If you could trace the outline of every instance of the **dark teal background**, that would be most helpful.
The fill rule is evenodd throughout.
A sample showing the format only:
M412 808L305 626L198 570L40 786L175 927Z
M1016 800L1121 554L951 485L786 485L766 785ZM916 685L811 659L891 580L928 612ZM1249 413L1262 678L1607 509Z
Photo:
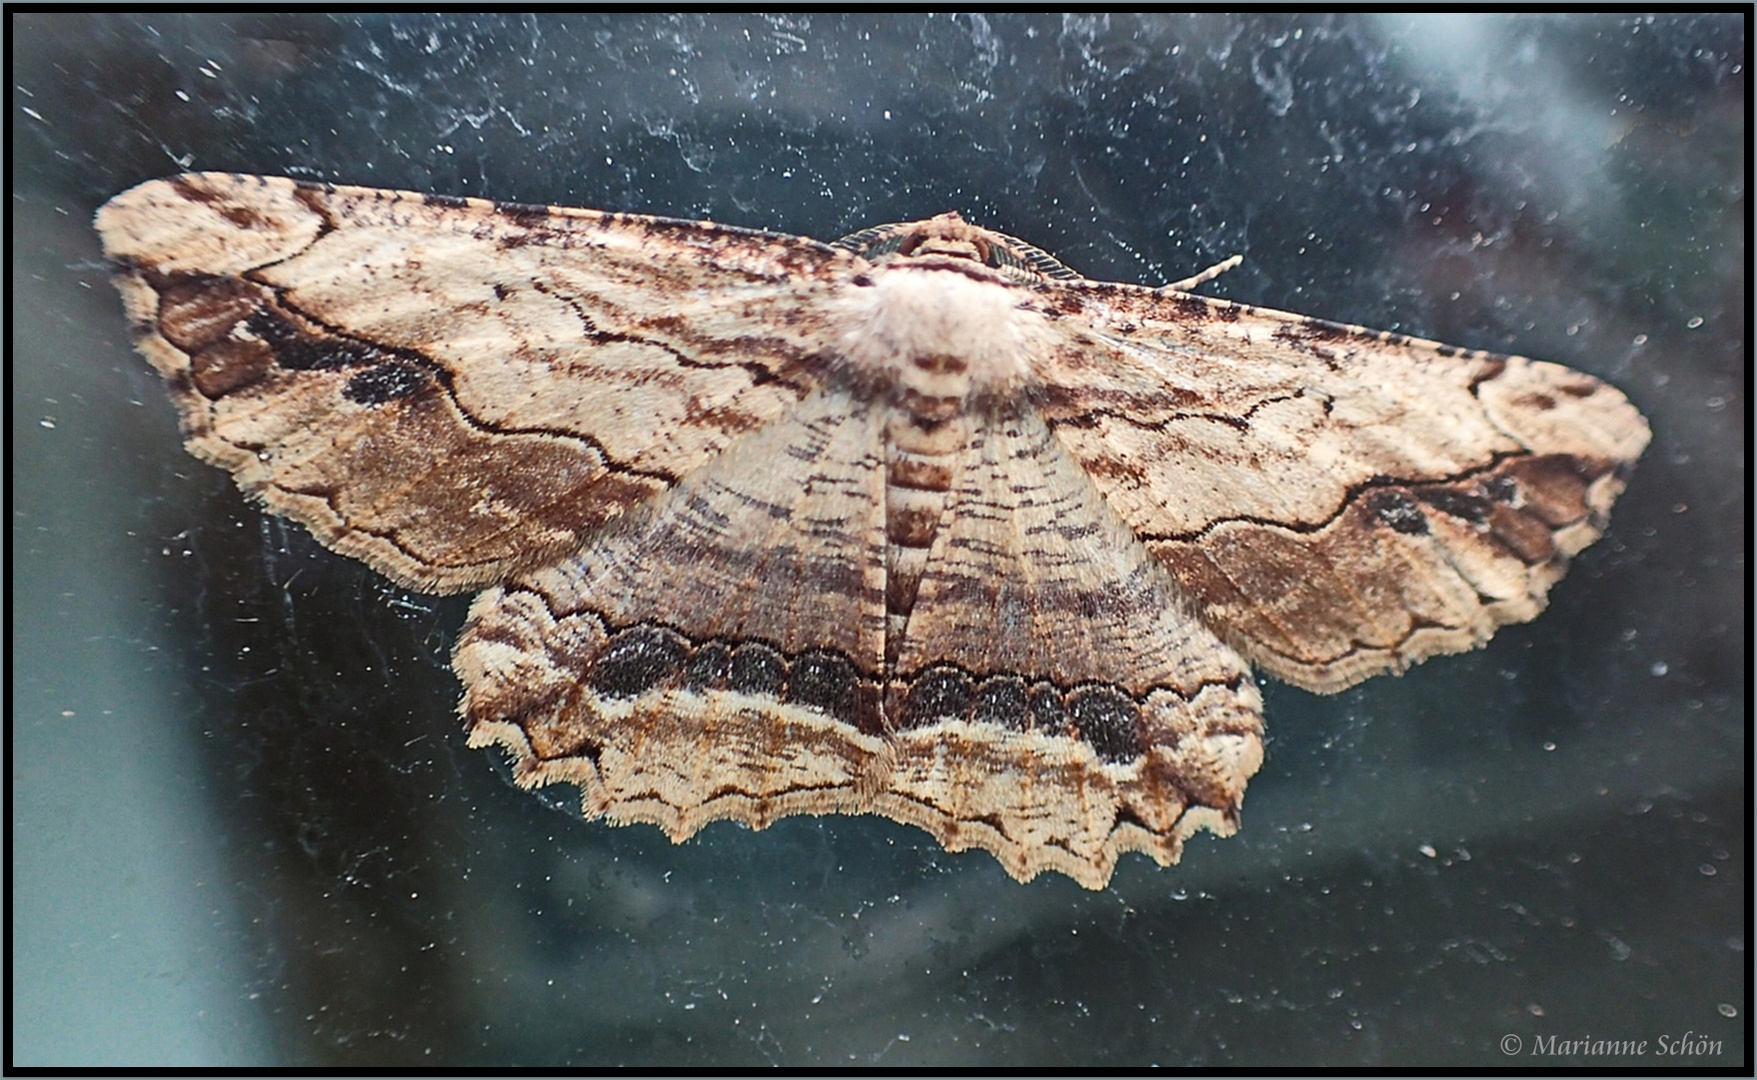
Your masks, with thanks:
M1393 17L431 17L15 16L12 21L12 1050L16 1064L518 1065L1461 1066L1748 1064L1746 631L1747 25L1738 16ZM1617 383L1649 415L1655 435L1605 539L1582 556L1539 621L1503 631L1488 648L1326 698L1267 683L1268 762L1248 792L1239 837L1198 837L1171 870L1130 855L1101 894L1052 876L1019 886L984 853L946 854L922 832L872 818L788 819L759 834L723 823L676 847L654 829L586 823L510 786L495 756L464 748L447 661L467 601L408 594L247 505L225 476L181 451L172 407L128 338L89 223L97 204L133 183L190 167L712 219L829 239L868 225L956 209L1099 278L1161 285L1238 252L1246 262L1203 291L1243 301L1561 362ZM1723 1042L1721 1054L1692 1059L1542 1059L1528 1053L1536 1038L1675 1039L1688 1031Z

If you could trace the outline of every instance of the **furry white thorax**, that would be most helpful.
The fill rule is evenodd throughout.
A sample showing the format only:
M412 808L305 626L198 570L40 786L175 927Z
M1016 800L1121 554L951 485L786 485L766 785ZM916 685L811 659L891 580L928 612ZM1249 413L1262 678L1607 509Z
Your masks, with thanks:
M871 287L850 290L850 327L845 339L847 359L859 370L886 376L888 381L928 398L964 399L974 392L1009 392L1020 386L1026 374L1029 342L1039 316L1019 309L1018 289L1001 282L978 280L961 271L901 263L874 268Z

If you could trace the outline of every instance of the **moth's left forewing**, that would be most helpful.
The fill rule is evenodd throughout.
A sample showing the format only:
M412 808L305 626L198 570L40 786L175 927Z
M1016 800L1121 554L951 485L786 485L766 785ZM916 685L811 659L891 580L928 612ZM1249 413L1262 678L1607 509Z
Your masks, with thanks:
M853 270L855 257L814 242L696 223L221 174L193 174L142 184L107 203L96 219L142 350L166 379L192 453L232 471L239 485L331 546L414 588L446 592L480 586L569 551L595 529L655 496L750 432L776 419L821 382L833 341L817 297Z
M1647 441L1646 423L1618 390L1570 369L1189 295L1082 282L1041 286L1043 308L1065 313L1063 343L1037 360L1035 396L1054 429L1149 548L1170 568L1204 619L1272 674L1312 690L1333 691L1433 655L1476 647L1500 625L1534 617L1571 556L1600 535L1624 475Z

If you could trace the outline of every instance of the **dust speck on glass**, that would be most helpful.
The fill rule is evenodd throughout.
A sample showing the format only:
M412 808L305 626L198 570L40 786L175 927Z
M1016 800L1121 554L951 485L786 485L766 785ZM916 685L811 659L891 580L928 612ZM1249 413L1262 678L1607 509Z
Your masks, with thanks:
M1745 39L1737 17L818 17L20 17L15 20L15 456L15 1061L45 1064L1009 1065L1527 1064L1545 1035L1691 1040L1696 1064L1744 1065L1744 933L1743 434ZM155 377L133 356L89 226L91 210L139 181L193 168L701 219L826 239L946 212L1027 241L1087 278L1164 285L1240 252L1245 263L1203 289L1229 299L1566 364L1624 389L1656 433L1604 539L1581 555L1537 622L1503 629L1488 648L1325 698L1267 682L1268 750L1233 840L1190 839L1176 868L1127 857L1101 893L1051 875L1020 886L981 852L948 853L921 832L874 817L789 818L758 834L724 822L675 847L656 830L584 823L518 791L464 743L447 662L466 603L403 591L244 503L222 474L187 459Z

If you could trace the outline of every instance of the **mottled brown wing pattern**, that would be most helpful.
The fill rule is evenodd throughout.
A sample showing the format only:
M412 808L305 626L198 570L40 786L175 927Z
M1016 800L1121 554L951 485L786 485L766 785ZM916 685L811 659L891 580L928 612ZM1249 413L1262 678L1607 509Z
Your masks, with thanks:
M1615 389L1556 365L1472 352L1179 293L1084 281L1043 252L950 215L861 231L833 245L706 224L203 173L150 182L115 197L96 218L143 352L166 378L191 450L326 543L417 589L481 588L454 654L471 745L504 747L520 784L575 783L587 816L656 824L678 841L719 818L761 827L787 814L876 813L925 829L949 849L984 848L1021 880L1049 869L1099 889L1131 849L1171 864L1196 828L1230 834L1263 753L1261 702L1247 663L1321 693L1484 641L1499 624L1533 618L1570 556L1594 539L1648 435L1644 420Z
M1533 619L1572 556L1599 536L1630 467L1649 440L1645 421L1621 393L1596 379L1557 365L1480 352L1223 301L1128 286L1084 282L1038 287L1068 332L1065 346L1039 357L1033 395L1054 430L1145 544L1169 568L1208 624L1274 676L1318 692L1332 692L1430 656L1478 647L1501 625Z
M96 219L142 350L168 381L192 453L232 471L241 486L333 547L412 587L445 593L482 586L570 551L597 527L658 493L742 434L775 418L818 383L827 342L812 296L846 274L850 256L812 241L714 226L560 208L527 207L228 174L195 174L142 184L110 201Z
M1132 536L1034 413L988 416L960 452L952 498L907 618L907 638L894 665L886 657L884 417L843 391L811 396L792 418L748 438L682 481L668 500L613 524L574 557L479 597L456 653L474 745L500 744L511 750L521 783L577 783L590 813L659 825L678 840L722 817L760 826L789 813L876 812L925 829L950 848L983 847L1020 879L1051 869L1098 888L1129 849L1171 863L1197 827L1232 832L1246 781L1262 762L1260 700L1243 661L1182 609L1172 580Z

